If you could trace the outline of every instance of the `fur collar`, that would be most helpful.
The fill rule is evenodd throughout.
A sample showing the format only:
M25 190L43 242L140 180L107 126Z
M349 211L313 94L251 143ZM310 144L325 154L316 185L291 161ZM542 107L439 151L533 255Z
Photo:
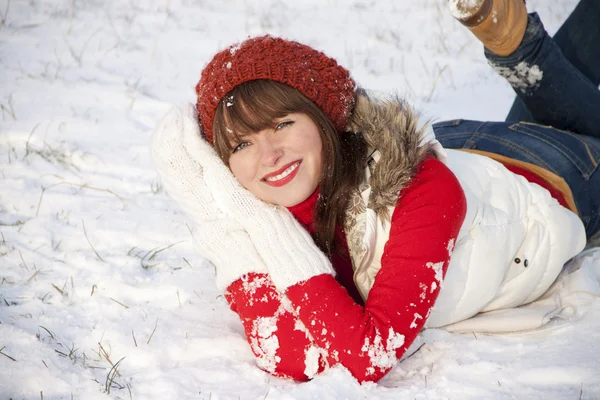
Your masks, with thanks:
M371 188L371 193L368 207L374 210L378 216L390 221L389 207L396 207L400 191L405 188L417 172L417 168L428 154L433 155L430 144L420 145L427 129L427 123L419 127L419 115L406 102L398 97L384 100L370 98L363 89L358 89L355 108L346 130L362 134L369 148L369 154L379 153L379 157L376 163L369 162L371 174L369 184Z

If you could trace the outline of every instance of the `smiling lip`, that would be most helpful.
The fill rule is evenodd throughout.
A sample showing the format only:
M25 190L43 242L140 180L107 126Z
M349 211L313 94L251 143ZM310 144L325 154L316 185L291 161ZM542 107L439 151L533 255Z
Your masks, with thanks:
M265 183L271 186L276 187L280 187L288 183L293 180L297 173L302 160L297 160L287 164L278 170L272 173L265 175L261 180ZM276 180L267 180L270 178L272 179L283 173L290 168L294 168L286 176Z

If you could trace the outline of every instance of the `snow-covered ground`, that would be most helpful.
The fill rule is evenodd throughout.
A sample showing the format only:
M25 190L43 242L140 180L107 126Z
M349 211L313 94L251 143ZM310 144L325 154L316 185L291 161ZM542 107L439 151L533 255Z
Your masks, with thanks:
M257 368L239 322L215 287L213 268L194 252L184 215L162 189L149 159L148 144L153 126L170 105L194 101L194 87L203 66L215 52L231 42L267 32L303 41L337 58L363 87L401 93L432 118L503 119L514 97L506 84L488 67L474 38L450 16L445 0L302 0L155 0L0 0L0 399L441 399L600 399L600 300L593 303L588 313L572 322L525 334L496 336L455 334L436 329L423 332L423 347L393 370L381 383L360 385L342 368L335 368L305 384L273 378ZM577 0L530 1L529 8L538 11L553 33L575 5Z

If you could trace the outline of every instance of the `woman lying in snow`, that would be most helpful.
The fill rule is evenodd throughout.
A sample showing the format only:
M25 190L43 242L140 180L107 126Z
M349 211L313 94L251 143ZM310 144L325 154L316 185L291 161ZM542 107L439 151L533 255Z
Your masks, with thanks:
M272 374L306 381L334 364L346 367L359 381L379 381L397 362L424 327L442 327L487 311L515 307L537 300L553 283L566 261L582 250L588 237L600 230L600 173L596 172L600 156L600 63L598 57L599 33L586 44L568 41L588 17L592 28L600 16L598 4L583 0L554 40L548 36L536 14L527 15L523 0L450 1L453 12L484 43L488 60L512 84L520 99L511 113L528 122L447 121L423 127L414 111L401 101L380 101L368 97L337 62L316 50L293 41L266 36L249 39L218 53L204 69L196 89L198 115L174 109L160 123L153 140L153 154L165 186L195 221L194 244L217 268L217 284L241 320L259 366ZM556 44L568 47L567 58Z

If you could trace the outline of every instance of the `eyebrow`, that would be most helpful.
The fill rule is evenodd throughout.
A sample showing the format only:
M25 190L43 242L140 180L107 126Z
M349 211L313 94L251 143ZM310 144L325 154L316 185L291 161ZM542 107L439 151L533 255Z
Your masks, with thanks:
M233 131L230 132L232 133L228 135L229 137L227 141L227 144L230 149L233 149L237 144L241 143L246 136L251 135L249 134L239 134L233 133Z
M242 140L246 137L252 135L252 133L245 133L243 134L233 134L232 133L231 138L234 143L238 141L238 140Z

